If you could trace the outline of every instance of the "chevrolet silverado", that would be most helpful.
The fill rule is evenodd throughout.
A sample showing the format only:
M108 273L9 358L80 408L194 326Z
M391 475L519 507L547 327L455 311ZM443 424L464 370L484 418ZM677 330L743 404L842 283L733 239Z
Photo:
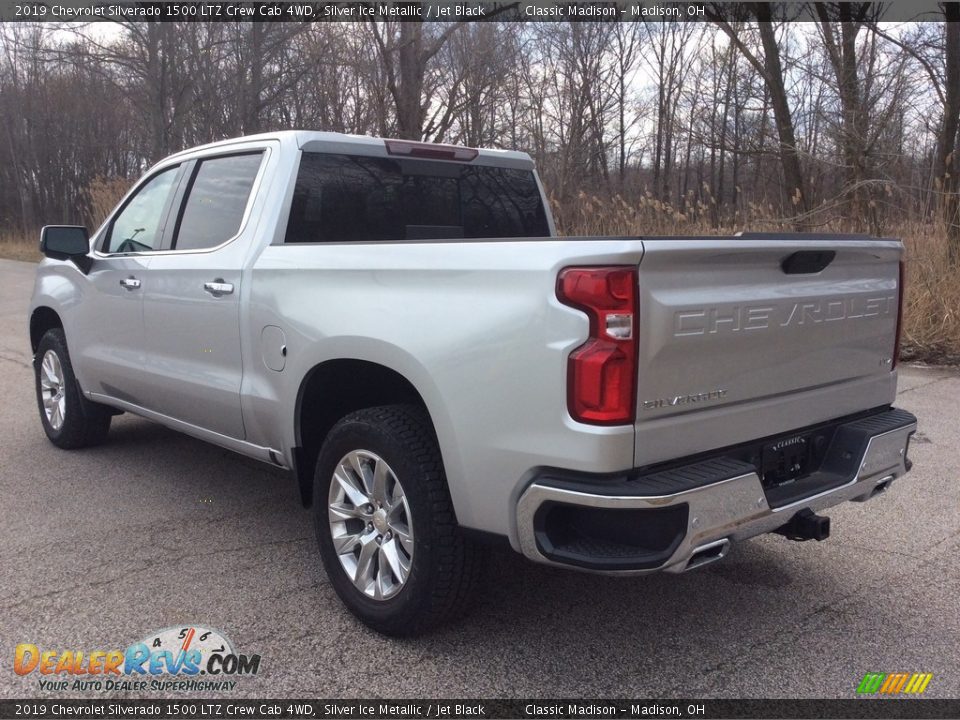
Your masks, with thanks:
M841 235L749 233L731 237L558 237L531 159L524 153L290 130L220 142L173 154L150 169L92 236L79 226L46 226L29 319L40 420L48 439L59 448L74 449L104 441L113 416L126 411L289 471L314 516L320 556L334 590L355 615L384 634L417 634L461 612L474 595L488 542L503 542L533 561L585 571L625 574L687 571L721 559L733 543L771 531L795 540L824 539L831 529L821 510L847 500L870 500L908 472L907 448L917 419L893 406L902 297L902 244L897 240Z

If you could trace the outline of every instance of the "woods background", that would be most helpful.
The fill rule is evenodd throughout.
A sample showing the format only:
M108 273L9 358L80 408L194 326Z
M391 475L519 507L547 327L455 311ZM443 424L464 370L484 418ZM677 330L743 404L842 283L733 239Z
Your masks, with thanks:
M37 230L46 223L97 224L146 167L171 152L216 139L284 128L305 128L524 150L535 158L562 233L631 235L708 233L782 229L859 232L903 237L909 248L906 357L960 360L960 3L942 4L943 22L888 23L878 3L815 3L804 7L812 22L777 22L769 2L708 5L708 22L268 23L198 22L88 24L0 23L0 254L35 258Z

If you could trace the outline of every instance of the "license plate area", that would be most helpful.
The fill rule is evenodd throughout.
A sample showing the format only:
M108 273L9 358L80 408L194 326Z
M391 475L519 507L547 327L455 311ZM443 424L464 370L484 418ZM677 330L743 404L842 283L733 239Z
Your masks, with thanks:
M815 459L812 452L812 438L807 435L793 435L762 445L760 467L762 484L767 487L774 487L788 484L808 474L818 467L819 463L813 466Z

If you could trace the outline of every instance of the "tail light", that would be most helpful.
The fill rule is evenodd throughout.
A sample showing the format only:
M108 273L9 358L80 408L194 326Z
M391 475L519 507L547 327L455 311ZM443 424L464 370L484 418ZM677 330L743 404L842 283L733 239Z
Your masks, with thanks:
M388 154L396 156L407 156L426 159L461 161L472 161L478 156L479 152L476 148L428 143L423 143L399 140L384 140Z
M900 352L901 339L903 315L905 298L905 263L902 259L899 264L898 289L898 309L895 338L892 361L891 366L891 370L896 368Z
M635 401L637 374L637 270L632 266L566 268L558 275L557 294L560 301L587 314L590 324L589 339L571 353L568 363L568 410L575 420L589 424L606 425L633 423L635 416Z

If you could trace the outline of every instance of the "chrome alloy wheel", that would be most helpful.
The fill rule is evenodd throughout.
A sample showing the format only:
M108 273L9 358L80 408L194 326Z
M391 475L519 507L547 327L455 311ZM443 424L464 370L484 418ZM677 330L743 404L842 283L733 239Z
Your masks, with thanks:
M357 589L374 600L386 600L400 591L409 576L414 550L414 541L411 512L403 489L394 472L384 460L370 451L356 450L345 455L336 466L330 486L328 501L329 525L335 551L343 568Z
M40 378L42 401L47 421L53 430L59 431L64 422L66 409L65 386L64 375L60 360L54 350L47 350L41 362Z

